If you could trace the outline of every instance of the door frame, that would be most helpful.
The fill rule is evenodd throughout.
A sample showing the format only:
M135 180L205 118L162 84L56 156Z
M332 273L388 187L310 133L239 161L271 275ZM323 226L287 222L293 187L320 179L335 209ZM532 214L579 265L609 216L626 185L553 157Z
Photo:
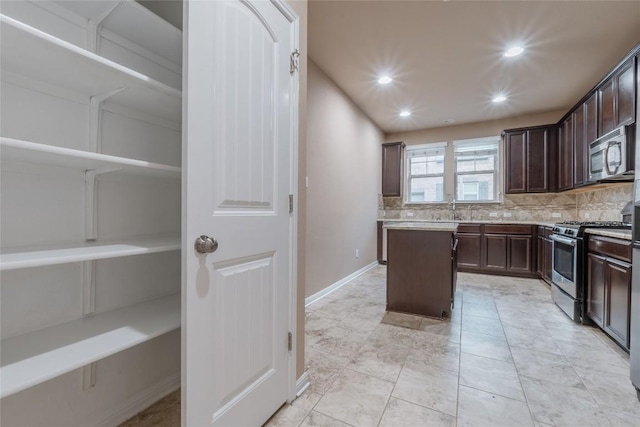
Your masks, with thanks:
M288 371L288 404L296 399L297 380L296 376L297 360L297 289L298 285L297 274L298 249L297 241L298 235L297 231L298 223L298 172L299 118L299 74L299 67L293 74L290 81L290 90L293 95L290 101L291 138L290 163L291 168L290 185L290 192L293 196L293 210L290 220L290 251L289 310L289 329L292 334L292 348L289 352ZM292 41L291 52L299 51L299 17L285 0L270 0L291 23Z
M290 215L289 224L290 249L288 320L289 330L292 334L292 348L288 353L287 371L288 386L286 402L290 403L296 398L297 384L296 372L298 331L297 330L297 306L298 282L297 278L298 244L298 180L299 108L299 69L293 73L290 80L290 91L292 95L290 102L290 157L289 161L291 173L289 181L289 194L293 194L293 211ZM292 45L290 52L299 51L299 31L300 19L297 14L285 0L269 0L283 15L291 24ZM182 287L189 286L185 279L184 265L187 254L193 250L193 242L187 240L188 236L182 235L182 259L183 271L181 275L182 279ZM189 0L183 3L183 28L187 28ZM185 366L184 361L184 332L181 344L182 363L181 370L184 385ZM183 63L184 59L184 52L188 52L188 33L183 32ZM183 126L182 135L182 150L183 162L186 155L186 146L184 142L187 135ZM183 95L183 124L187 113L186 97ZM187 219L185 199L183 195L182 210L183 221ZM188 87L187 75L183 73L182 86L183 90ZM182 182L183 194L185 190L186 181L183 173ZM251 3L246 0L237 0L246 5L251 8ZM183 299L181 307L185 307L183 289L182 293ZM186 394L184 386L181 395L185 398ZM184 424L185 414L181 414L181 419ZM184 312L181 317L184 321ZM182 402L182 408L186 407Z

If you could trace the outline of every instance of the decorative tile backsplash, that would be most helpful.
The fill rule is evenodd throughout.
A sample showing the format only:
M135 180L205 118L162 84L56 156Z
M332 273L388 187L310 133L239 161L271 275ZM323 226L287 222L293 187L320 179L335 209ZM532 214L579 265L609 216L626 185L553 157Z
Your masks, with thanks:
M614 220L619 221L621 218L620 212L628 202L632 200L633 196L633 183L626 183L618 186L596 190L595 191L580 193L576 194L577 198L577 219L582 220Z
M448 220L457 219L465 221L490 221L501 220L506 222L511 221L535 221L552 223L569 220L621 220L620 212L627 202L632 199L633 183L628 183L612 185L604 188L587 191L563 193L527 194L505 195L503 202L487 204L456 204L455 211L451 204L428 205L404 205L401 197L379 197L379 218L389 219L426 220Z

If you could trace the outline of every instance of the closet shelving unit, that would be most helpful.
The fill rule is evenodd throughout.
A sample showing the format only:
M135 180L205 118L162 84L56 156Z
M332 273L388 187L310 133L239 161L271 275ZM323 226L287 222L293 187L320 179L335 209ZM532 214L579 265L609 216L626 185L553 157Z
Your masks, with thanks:
M0 24L2 76L12 82L35 82L76 94L86 99L87 140L84 149L69 148L39 140L28 140L29 129L26 125L16 134L0 136L0 158L3 166L18 168L24 165L74 171L84 176L84 241L22 245L17 241L2 242L0 270L7 271L82 262L82 316L56 324L43 324L34 329L3 337L1 344L0 397L6 397L177 329L180 325L180 305L179 284L169 293L154 294L151 290L143 301L135 300L104 311L97 311L95 299L95 262L102 260L180 250L179 223L168 232L159 229L155 234L102 239L98 232L99 218L97 197L100 177L117 175L121 180L129 177L156 180L159 186L171 181L174 189L181 178L180 159L173 159L173 165L150 162L146 160L102 153L102 112L115 109L121 114L129 112L134 119L143 121L150 117L157 123L164 123L179 134L182 106L180 85L182 35L180 31L134 1L23 2L18 5L3 6ZM47 20L50 16L73 23L72 30L54 34L59 28ZM79 27L84 31L84 40L70 36L64 41L65 34L76 34ZM3 215L15 215L3 201ZM137 144L135 134L129 143Z

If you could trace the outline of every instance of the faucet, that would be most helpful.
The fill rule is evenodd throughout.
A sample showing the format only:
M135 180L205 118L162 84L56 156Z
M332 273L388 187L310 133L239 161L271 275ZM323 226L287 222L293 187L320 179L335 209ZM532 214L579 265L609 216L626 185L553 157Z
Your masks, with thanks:
M456 213L456 202L454 197L452 197L451 201L449 204L449 205L451 208L452 220L461 220L461 217L457 216Z
M470 204L468 205L469 217L469 221L472 221L473 217L472 219L472 205Z

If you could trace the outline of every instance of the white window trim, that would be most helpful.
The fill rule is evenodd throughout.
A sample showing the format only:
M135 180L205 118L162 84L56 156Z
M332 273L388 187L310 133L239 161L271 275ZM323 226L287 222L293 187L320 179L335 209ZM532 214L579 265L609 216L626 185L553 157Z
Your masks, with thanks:
M502 202L502 162L501 136L491 136L487 137L475 138L453 141L453 150L452 154L453 158L453 185L452 200L455 200L455 204L496 204ZM482 144L484 143L497 144L497 157L494 163L494 186L495 198L491 200L472 201L468 200L457 200L457 189L458 175L455 162L455 147L476 144ZM469 175L487 173L484 171L480 172L471 172L465 173L462 175Z
M404 168L405 172L404 181L404 192L403 203L408 206L415 205L446 205L449 203L446 199L447 195L447 183L446 185L447 177L447 147L449 146L449 142L434 142L436 143L431 143L407 146L405 150ZM443 201L431 202L433 201L410 201L410 189L409 182L411 173L410 172L410 153L414 151L436 149L444 147L445 151L443 170ZM440 176L439 174L431 176Z

